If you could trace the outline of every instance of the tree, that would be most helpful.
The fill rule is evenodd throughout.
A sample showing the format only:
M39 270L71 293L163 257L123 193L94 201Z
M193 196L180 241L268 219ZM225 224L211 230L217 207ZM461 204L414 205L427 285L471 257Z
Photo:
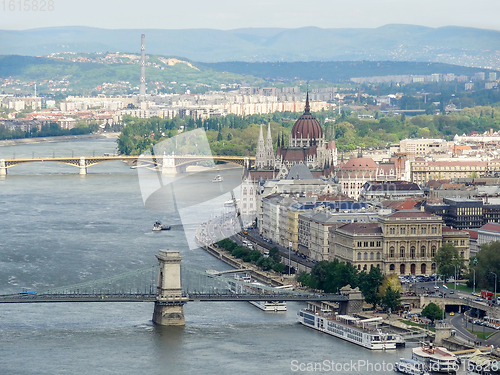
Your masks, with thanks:
M438 273L443 276L445 282L450 276L455 275L455 269L458 276L465 267L464 260L460 255L458 251L454 245L450 242L446 242L439 248L433 260L437 265Z
M442 316L443 312L437 304L430 302L422 311L422 316L426 317L432 321L433 322L436 320L441 319L443 315Z
M388 286L384 295L382 298L381 304L387 309L391 309L393 311L398 307L400 306L401 302L401 295L399 291L395 290L390 286Z
M490 290L494 290L495 278L494 273L500 276L500 241L494 241L494 242L483 244L477 254L475 260L471 260L470 268L475 270L475 280L477 285L482 288L489 288ZM472 285L474 277L474 273L470 272L468 276L469 278L469 284ZM500 289L497 285L497 290L500 290Z
M384 277L378 267L373 267L368 274L363 271L359 276L359 287L367 303L372 304L375 309L377 304L380 304L381 299L378 293L379 288L382 284Z
M274 262L279 263L281 262L281 256L277 247L274 247L269 250L269 256Z
M217 138L217 141L222 141L223 139L223 137L221 131L219 130Z

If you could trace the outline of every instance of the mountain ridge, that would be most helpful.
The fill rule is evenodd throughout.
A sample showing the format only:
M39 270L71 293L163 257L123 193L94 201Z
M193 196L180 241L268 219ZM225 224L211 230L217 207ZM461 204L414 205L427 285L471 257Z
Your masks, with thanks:
M456 26L446 26L437 28L415 25L390 24L375 28L332 28L326 29L313 26L292 29L282 28L245 28L229 30L203 29L104 29L84 26L43 28L23 30L0 30L0 55L15 54L37 56L60 52L114 52L131 53L140 51L140 34L146 34L146 53L151 54L183 56L194 61L209 62L245 61L249 62L362 60L423 61L449 63L467 66L488 67L500 67L494 52L500 50L500 31Z

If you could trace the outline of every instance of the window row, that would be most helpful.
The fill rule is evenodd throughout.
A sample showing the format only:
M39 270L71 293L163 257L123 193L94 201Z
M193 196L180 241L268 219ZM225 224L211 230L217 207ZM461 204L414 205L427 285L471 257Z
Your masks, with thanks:
M374 252L369 252L371 253L366 252L362 253L363 252L358 252L357 255L357 260L368 260L368 256L369 258L369 260L374 260L376 256L376 259L379 260L381 259L381 253L379 252L376 253L376 255L375 254Z
M357 247L380 247L381 245L381 241L358 241L357 243Z
M411 245L409 255L410 258L415 258L417 255L416 247ZM427 246L421 246L420 251L418 254L422 258L427 256L426 247ZM401 246L399 250L399 257L404 258L406 255L406 250L404 246ZM389 258L394 258L396 254L395 252L395 248L396 247L392 246L389 249ZM437 248L435 245L431 246L431 250L429 256L433 258L436 254Z
M400 227L399 229L399 233L397 234L405 235L406 233L406 227ZM410 227L409 235L410 234L417 234L417 228L415 227ZM431 234L436 234L438 233L438 229L436 226L432 226L434 227L431 227ZM420 229L420 233L418 234L427 234L427 227L422 227ZM389 234L396 234L396 228L394 227L390 227L389 230Z

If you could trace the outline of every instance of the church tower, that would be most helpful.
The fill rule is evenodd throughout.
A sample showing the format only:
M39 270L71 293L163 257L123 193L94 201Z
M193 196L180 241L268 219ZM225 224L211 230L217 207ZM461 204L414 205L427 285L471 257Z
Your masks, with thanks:
M262 169L266 167L267 166L266 149L263 136L262 124L260 127L260 131L258 141L256 153L255 166L256 169Z
M267 137L265 147L266 166L274 169L274 162L275 162L274 158L274 154L272 138L271 133L270 123L269 122L268 127Z

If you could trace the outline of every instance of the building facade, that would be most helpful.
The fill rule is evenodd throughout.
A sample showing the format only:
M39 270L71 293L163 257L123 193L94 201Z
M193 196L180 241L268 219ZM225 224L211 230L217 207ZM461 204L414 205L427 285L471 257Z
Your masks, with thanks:
M432 259L441 245L446 242L452 242L458 250L460 255L467 261L469 257L469 233L443 226L443 221L441 217L415 210L404 210L385 216L380 216L378 223L355 223L347 224L336 229L334 241L330 245L334 247L334 256L341 261L351 262L360 271L368 271L374 267L379 267L384 274L418 275L432 274L436 272L436 265Z

